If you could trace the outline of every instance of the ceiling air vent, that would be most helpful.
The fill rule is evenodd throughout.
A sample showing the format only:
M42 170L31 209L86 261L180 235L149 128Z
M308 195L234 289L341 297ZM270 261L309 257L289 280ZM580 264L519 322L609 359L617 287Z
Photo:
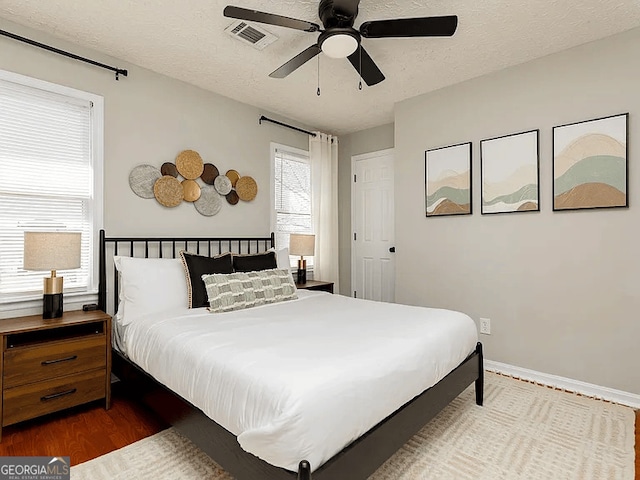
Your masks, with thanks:
M246 21L238 20L225 29L225 32L234 37L242 41L251 45L260 51L278 39L276 36L257 26L249 24Z

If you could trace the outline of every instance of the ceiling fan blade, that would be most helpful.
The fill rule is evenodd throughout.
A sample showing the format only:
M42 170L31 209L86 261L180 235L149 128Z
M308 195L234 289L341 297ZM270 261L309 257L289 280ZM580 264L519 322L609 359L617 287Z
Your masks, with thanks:
M454 15L450 16L430 17L385 20L364 22L360 27L360 34L366 38L403 37L451 36L455 33L458 22L458 17Z
M358 11L358 7L361 0L333 0L333 7L334 11L339 13L344 14L350 17L355 17Z
M274 78L283 78L291 73L316 56L322 51L317 44L314 44L284 64L268 76Z
M358 49L352 54L348 58L352 65L353 65L357 72L361 73L362 78L368 86L372 86L381 82L386 78L369 55L361 44Z
M224 16L238 19L273 25L295 29L310 32L315 32L320 30L320 26L314 23L273 14L243 8L234 6L226 6L223 12Z

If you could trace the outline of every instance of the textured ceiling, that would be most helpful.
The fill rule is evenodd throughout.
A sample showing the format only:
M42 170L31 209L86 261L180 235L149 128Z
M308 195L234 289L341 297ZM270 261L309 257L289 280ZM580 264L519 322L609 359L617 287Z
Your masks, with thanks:
M392 122L394 103L430 91L633 28L640 25L640 0L503 0L361 1L355 28L367 20L456 14L459 18L458 30L452 38L363 39L364 46L386 76L386 80L375 86L358 90L358 75L348 61L319 56L320 98L316 94L319 61L315 58L284 79L271 79L268 74L316 41L318 34L264 25L260 25L280 38L261 52L229 36L223 31L234 20L222 16L223 6L230 4L320 23L317 14L317 1L295 0L272 1L260 0L137 0L0 0L0 17L22 24L232 98L285 116L322 131L344 134Z

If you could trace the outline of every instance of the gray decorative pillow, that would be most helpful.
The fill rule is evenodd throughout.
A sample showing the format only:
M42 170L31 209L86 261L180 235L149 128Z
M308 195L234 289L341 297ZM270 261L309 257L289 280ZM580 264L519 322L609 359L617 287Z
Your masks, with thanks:
M215 313L243 309L265 304L279 302L297 298L296 288L292 278L288 271L277 269L261 270L262 271L240 272L225 274L216 274L202 275L209 301L209 311Z

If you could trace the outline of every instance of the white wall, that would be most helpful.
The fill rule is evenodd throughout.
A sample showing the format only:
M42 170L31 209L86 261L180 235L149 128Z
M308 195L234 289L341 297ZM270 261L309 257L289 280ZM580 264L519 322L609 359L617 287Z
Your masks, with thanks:
M481 336L488 359L640 394L640 263L640 121L640 28L595 42L397 104L395 128L397 274L396 293L397 302L462 310L474 318L489 317L492 323L492 336ZM630 112L629 151L629 209L552 212L552 126L626 112ZM481 216L480 212L480 139L540 128L540 164L541 212ZM425 218L424 183L424 155L425 149L473 141L473 216Z
M269 123L257 124L261 114L287 121L272 114L153 72L0 19L0 28L110 65L128 69L129 75L116 82L111 72L83 63L4 37L0 37L0 68L101 95L105 98L105 176L104 180L105 202L104 227L109 235L268 235L270 231L270 141L308 149L308 136ZM146 163L159 167L165 162L174 161L177 154L184 149L198 150L205 162L214 163L223 173L234 168L242 175L251 175L258 183L258 195L253 202L240 202L235 206L224 203L220 213L212 217L205 217L199 214L192 205L185 202L174 208L163 207L153 199L141 199L129 189L128 178L133 166Z

